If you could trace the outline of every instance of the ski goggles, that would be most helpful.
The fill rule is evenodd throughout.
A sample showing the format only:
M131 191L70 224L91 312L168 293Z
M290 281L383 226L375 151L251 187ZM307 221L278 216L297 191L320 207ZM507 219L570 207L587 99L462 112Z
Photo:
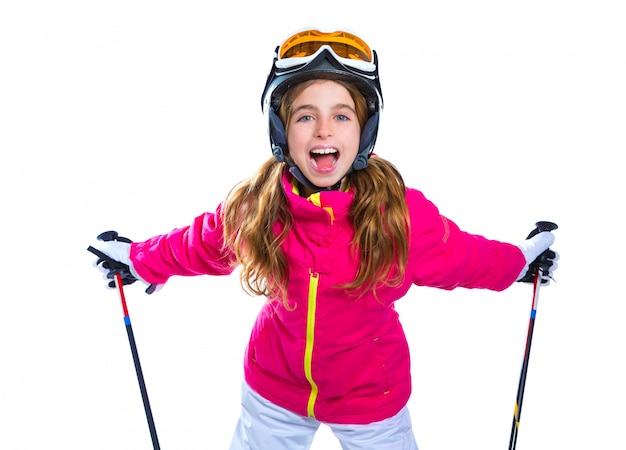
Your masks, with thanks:
M352 33L345 31L324 32L314 29L307 29L298 32L288 38L278 47L276 67L282 69L287 69L305 64L312 60L324 50L329 50L335 58L345 66L367 72L372 72L376 69L374 52L364 40Z

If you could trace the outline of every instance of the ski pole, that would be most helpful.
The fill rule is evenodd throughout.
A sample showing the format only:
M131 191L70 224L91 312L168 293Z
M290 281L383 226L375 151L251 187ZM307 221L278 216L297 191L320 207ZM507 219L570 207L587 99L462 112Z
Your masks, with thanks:
M118 272L115 276L116 278L116 283L119 293L122 305L124 316L124 320L127 332L132 354L140 389L144 406L154 450L160 450L160 447L151 409L147 391L139 358L131 322L126 303L121 276Z
M129 313L123 288L123 278L118 270L114 276L116 286L119 294L124 316L124 321L127 332L142 398L154 450L160 450L160 446L154 422L146 387L140 362ZM105 232L98 236L98 239L106 241L115 240L126 242L130 242L127 238L119 237L116 232ZM120 265L122 264L111 260L108 256L89 245L88 250L107 262Z
M525 350L516 399L509 445L509 450L515 450L519 428L522 405L528 368L529 359L535 320L539 296L540 286L542 282L542 276L549 268L545 268L539 263L534 275L533 286L533 298L529 321ZM536 228L529 234L528 239L543 231L551 231L559 228L555 223L544 221L536 222Z

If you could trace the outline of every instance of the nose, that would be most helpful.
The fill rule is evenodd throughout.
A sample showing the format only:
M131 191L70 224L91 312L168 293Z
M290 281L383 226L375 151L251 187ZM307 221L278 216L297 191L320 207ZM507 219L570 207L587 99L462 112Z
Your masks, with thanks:
M330 118L320 117L317 121L317 125L315 131L317 137L324 138L330 137L333 134L331 121Z

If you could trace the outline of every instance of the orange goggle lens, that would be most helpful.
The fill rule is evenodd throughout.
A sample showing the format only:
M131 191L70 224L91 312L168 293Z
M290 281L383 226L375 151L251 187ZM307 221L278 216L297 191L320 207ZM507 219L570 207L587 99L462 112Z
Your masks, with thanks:
M297 33L285 40L279 49L278 55L279 59L292 58L301 58L313 55L323 46L329 46L335 53L339 57L348 59L364 61L369 63L373 62L373 53L370 47L359 37L351 33L343 31L339 31L327 33L316 30L306 30Z

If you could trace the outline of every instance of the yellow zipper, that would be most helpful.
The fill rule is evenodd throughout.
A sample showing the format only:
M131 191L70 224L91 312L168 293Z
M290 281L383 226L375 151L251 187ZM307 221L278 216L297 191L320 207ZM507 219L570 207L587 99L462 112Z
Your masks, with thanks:
M307 415L315 419L314 408L318 392L318 388L312 376L312 360L314 340L316 309L317 291L319 279L319 274L311 272L310 275L308 295L307 327L306 332L306 340L304 360L304 365L305 375L311 386L311 391L307 406Z

